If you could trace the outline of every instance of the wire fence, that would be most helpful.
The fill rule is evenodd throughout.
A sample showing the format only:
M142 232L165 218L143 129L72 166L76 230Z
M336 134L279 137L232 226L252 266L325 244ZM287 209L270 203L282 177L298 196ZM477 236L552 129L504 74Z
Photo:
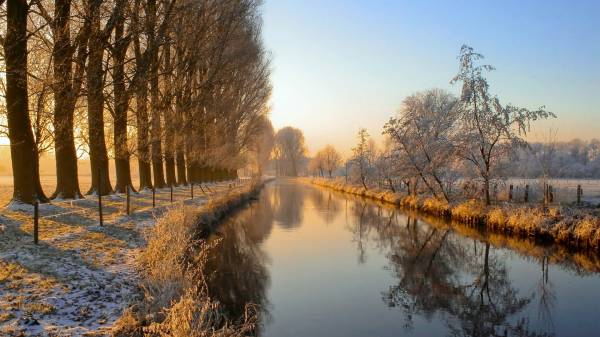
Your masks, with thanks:
M34 243L39 244L39 224L41 220L89 224L95 223L102 226L106 223L115 222L124 217L140 213L151 211L156 208L161 208L178 204L193 203L197 200L203 200L216 194L225 193L247 182L248 178L239 178L234 180L206 183L191 183L186 186L173 186L157 189L145 189L134 193L129 188L126 193L103 195L91 195L81 199L57 201L41 205L36 202L33 206L33 229Z
M490 195L492 200L498 202L531 203L543 203L551 205L570 204L586 204L600 205L600 179L544 179L510 178L492 181L490 185ZM462 180L444 182L445 189L453 197L481 198L484 192L483 182L475 180ZM402 193L407 193L411 190L410 181L397 178L389 179L372 179L368 181L368 185L384 189L392 190ZM425 184L419 183L417 187L417 193L428 193Z

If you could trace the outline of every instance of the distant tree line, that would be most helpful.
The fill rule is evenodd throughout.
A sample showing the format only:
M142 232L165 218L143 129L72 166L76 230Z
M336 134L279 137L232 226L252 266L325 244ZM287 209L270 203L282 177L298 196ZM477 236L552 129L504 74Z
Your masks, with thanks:
M570 141L560 142L531 143L527 148L518 149L514 161L510 161L506 166L505 175L514 177L533 178L537 178L546 174L550 177L557 178L581 178L600 179L600 140L594 139L587 141L576 139Z
M39 155L49 151L55 155L57 186L50 198L82 198L78 180L77 159L83 153L89 156L93 183L88 194L120 192L133 187L130 161L138 159L140 189L235 177L237 169L249 161L249 155L264 158L270 152L269 141L260 137L264 132L273 133L267 114L271 90L269 60L261 41L260 0L191 1L187 0L8 0L0 4L1 38L4 48L0 58L3 132L10 138L14 183L13 200L28 203L49 201L39 181ZM109 176L109 157L115 160L116 182L111 182Z

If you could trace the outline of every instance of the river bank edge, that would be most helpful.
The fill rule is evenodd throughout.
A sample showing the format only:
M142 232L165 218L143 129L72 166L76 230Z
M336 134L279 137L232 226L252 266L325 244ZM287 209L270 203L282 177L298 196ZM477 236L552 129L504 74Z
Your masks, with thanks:
M209 201L201 207L193 209L185 207L173 208L156 220L156 224L147 235L147 245L138 257L137 261L139 269L141 297L126 309L116 323L111 332L113 336L244 336L255 328L257 317L250 305L243 320L230 321L220 308L218 302L212 299L207 291L203 276L197 265L204 263L208 252L217 243L209 244L205 240L224 219L253 200L271 179L264 179L233 189L227 194Z
M544 208L540 205L525 205L504 203L488 206L481 202L473 199L460 202L449 203L444 200L426 196L404 195L390 191L376 188L366 189L361 186L345 183L344 181L319 178L307 178L303 180L314 185L329 188L337 191L384 202L405 209L456 221L465 225L483 227L489 230L507 235L529 238L546 243L556 243L573 250L584 250L591 253L600 254L600 209L588 208L578 208L566 206L549 206Z

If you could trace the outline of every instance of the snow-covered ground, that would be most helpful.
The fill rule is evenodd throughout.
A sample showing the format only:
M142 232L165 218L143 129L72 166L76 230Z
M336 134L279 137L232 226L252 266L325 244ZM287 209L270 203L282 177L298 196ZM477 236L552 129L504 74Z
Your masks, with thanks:
M156 192L156 208L152 208L152 193L148 191L131 195L132 215L125 215L125 197L121 195L103 197L104 226L99 226L97 199L92 197L80 200L57 202L40 206L40 242L37 246L33 244L32 206L11 204L0 211L0 335L37 335L48 336L105 335L130 302L139 295L135 258L145 245L144 230L153 225L156 217L167 208L171 206L169 189L163 189ZM230 182L210 185L212 193L205 188L205 195L197 185L194 192L195 198L190 200L190 187L174 188L174 202L201 206L211 195L224 193L230 189Z

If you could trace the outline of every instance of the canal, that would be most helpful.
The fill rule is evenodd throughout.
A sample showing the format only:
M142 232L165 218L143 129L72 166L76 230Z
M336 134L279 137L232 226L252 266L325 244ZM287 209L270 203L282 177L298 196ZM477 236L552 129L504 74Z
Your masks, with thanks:
M232 317L242 316L246 303L255 303L260 309L259 336L283 337L290 336L595 336L600 315L600 274L595 273L597 262L593 257L577 256L554 247L542 247L530 242L481 233L474 229L451 227L441 221L426 220L391 207L290 180L278 180L267 185L257 200L225 222L211 238L220 241L211 254L206 269L209 291Z

